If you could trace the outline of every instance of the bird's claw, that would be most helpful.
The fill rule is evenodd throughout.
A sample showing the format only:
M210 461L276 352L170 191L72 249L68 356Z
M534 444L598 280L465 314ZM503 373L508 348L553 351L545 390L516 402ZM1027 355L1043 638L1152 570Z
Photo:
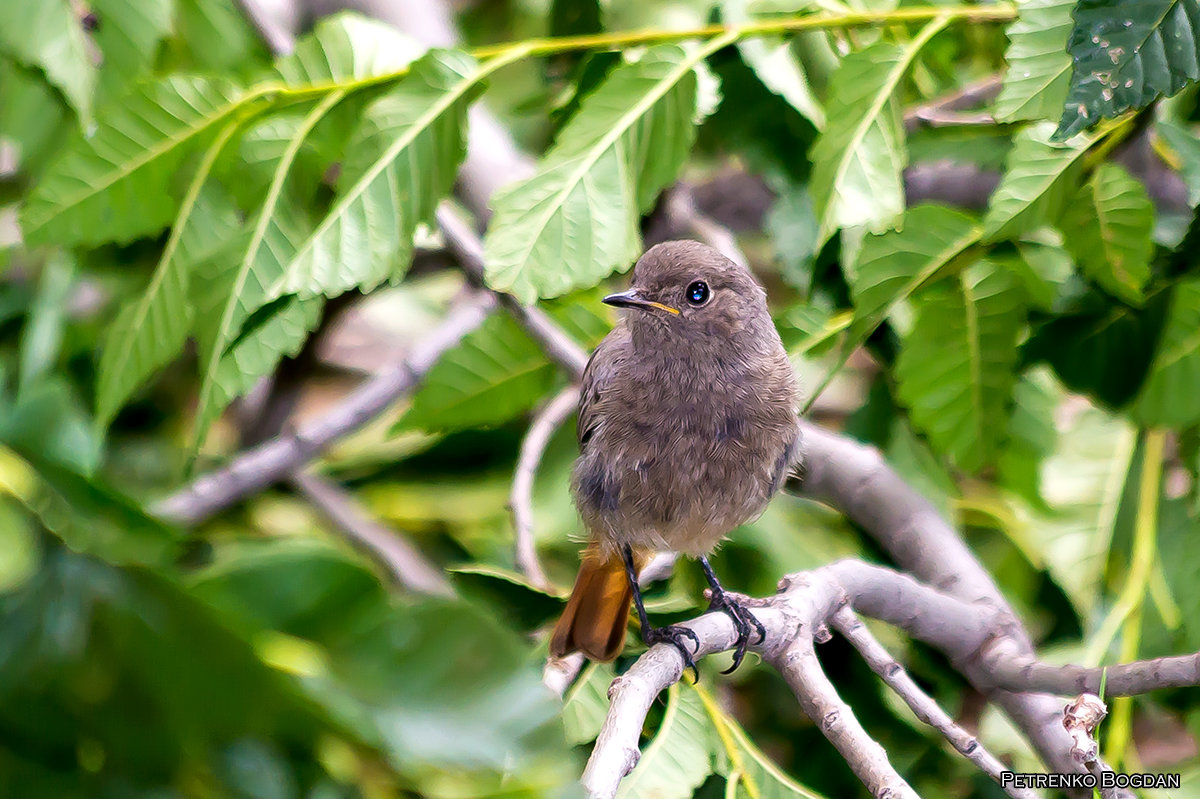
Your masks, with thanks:
M693 653L688 651L685 641L690 639L694 644L694 652L698 652L700 647L700 640L694 631L686 627L678 625L667 626L645 629L642 636L644 643L648 646L660 643L667 643L673 645L681 655L685 666L684 671L691 669L697 683L699 679L698 670L693 657Z
M736 601L727 592L713 590L708 612L716 611L725 613L732 621L737 632L736 647L731 667L721 672L723 674L730 674L740 666L746 653L752 631L757 633L757 643L764 641L766 637L765 627L749 609Z

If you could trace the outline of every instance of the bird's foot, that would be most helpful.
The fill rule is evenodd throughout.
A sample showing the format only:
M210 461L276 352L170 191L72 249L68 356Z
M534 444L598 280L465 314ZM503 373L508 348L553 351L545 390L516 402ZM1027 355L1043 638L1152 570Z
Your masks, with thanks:
M642 639L647 646L652 646L659 643L668 643L675 647L681 655L685 666L684 671L691 669L697 683L699 679L698 670L692 654L699 651L700 643L699 639L695 632L688 628L678 625L668 626L643 628ZM691 640L694 645L693 651L689 652L686 641Z
M718 588L708 590L710 597L709 612L717 611L725 613L732 621L737 632L736 646L732 665L721 674L730 674L739 667L746 653L752 631L757 633L757 643L764 641L766 636L765 628L744 603L735 599L735 595Z

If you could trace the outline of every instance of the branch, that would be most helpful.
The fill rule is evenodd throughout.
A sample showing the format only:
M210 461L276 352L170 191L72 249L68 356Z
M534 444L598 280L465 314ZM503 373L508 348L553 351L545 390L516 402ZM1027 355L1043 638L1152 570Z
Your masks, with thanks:
M900 664L896 661L862 623L850 608L844 607L833 613L832 624L857 650L869 666L909 707L920 720L936 729L964 756L971 761L1015 799L1037 799L1033 791L1004 785L1002 774L1005 769L1002 763L987 751L976 738L965 731L927 694L921 690Z
M333 524L350 540L381 563L395 582L408 590L418 593L442 596L453 596L455 592L439 568L430 563L421 553L406 540L372 518L353 497L334 484L311 472L301 472L290 479L294 486Z
M1076 665L1054 665L1015 655L1009 641L1001 639L988 643L982 655L996 687L1010 691L1035 691L1064 695L1099 694L1103 683L1105 696L1132 696L1159 689L1187 687L1200 685L1200 653L1165 657L1129 663L1090 668Z
M510 495L510 504L514 520L515 534L515 561L521 572L540 588L547 588L551 585L542 568L537 554L534 532L532 493L535 475L547 445L556 430L576 409L579 397L579 387L572 385L562 390L541 409L531 424L521 444Z
M367 424L416 387L443 352L458 344L465 335L479 326L496 305L495 297L485 292L471 291L426 338L417 343L404 361L367 380L326 414L294 431L282 434L238 455L227 465L196 479L189 485L155 504L152 512L170 522L187 526L200 524L218 512L296 472L338 440Z
M964 86L953 92L944 96L916 106L906 111L904 115L904 124L906 132L911 133L925 123L933 127L948 124L970 124L995 124L995 120L990 113L980 113L973 115L962 115L955 113L970 109L976 108L991 101L999 94L1002 83L1002 75L994 75Z

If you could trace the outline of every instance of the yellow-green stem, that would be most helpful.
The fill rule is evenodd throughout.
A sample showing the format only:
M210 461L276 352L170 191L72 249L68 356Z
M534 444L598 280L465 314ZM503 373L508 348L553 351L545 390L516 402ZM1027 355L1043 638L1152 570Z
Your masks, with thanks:
M1088 660L1093 664L1103 657L1117 629L1123 626L1120 662L1131 662L1138 657L1144 600L1151 578L1156 555L1158 507L1166 433L1161 430L1151 430L1145 436L1136 520L1130 567L1127 579L1117 600L1089 649ZM1132 697L1115 698L1105 737L1105 755L1113 769L1119 768L1131 738Z

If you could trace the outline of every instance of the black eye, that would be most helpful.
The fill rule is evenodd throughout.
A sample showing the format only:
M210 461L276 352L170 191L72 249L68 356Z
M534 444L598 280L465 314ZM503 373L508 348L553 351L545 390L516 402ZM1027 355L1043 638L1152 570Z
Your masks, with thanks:
M687 288L685 295L689 303L696 306L700 306L707 302L710 296L710 290L707 284L703 281L693 281Z

